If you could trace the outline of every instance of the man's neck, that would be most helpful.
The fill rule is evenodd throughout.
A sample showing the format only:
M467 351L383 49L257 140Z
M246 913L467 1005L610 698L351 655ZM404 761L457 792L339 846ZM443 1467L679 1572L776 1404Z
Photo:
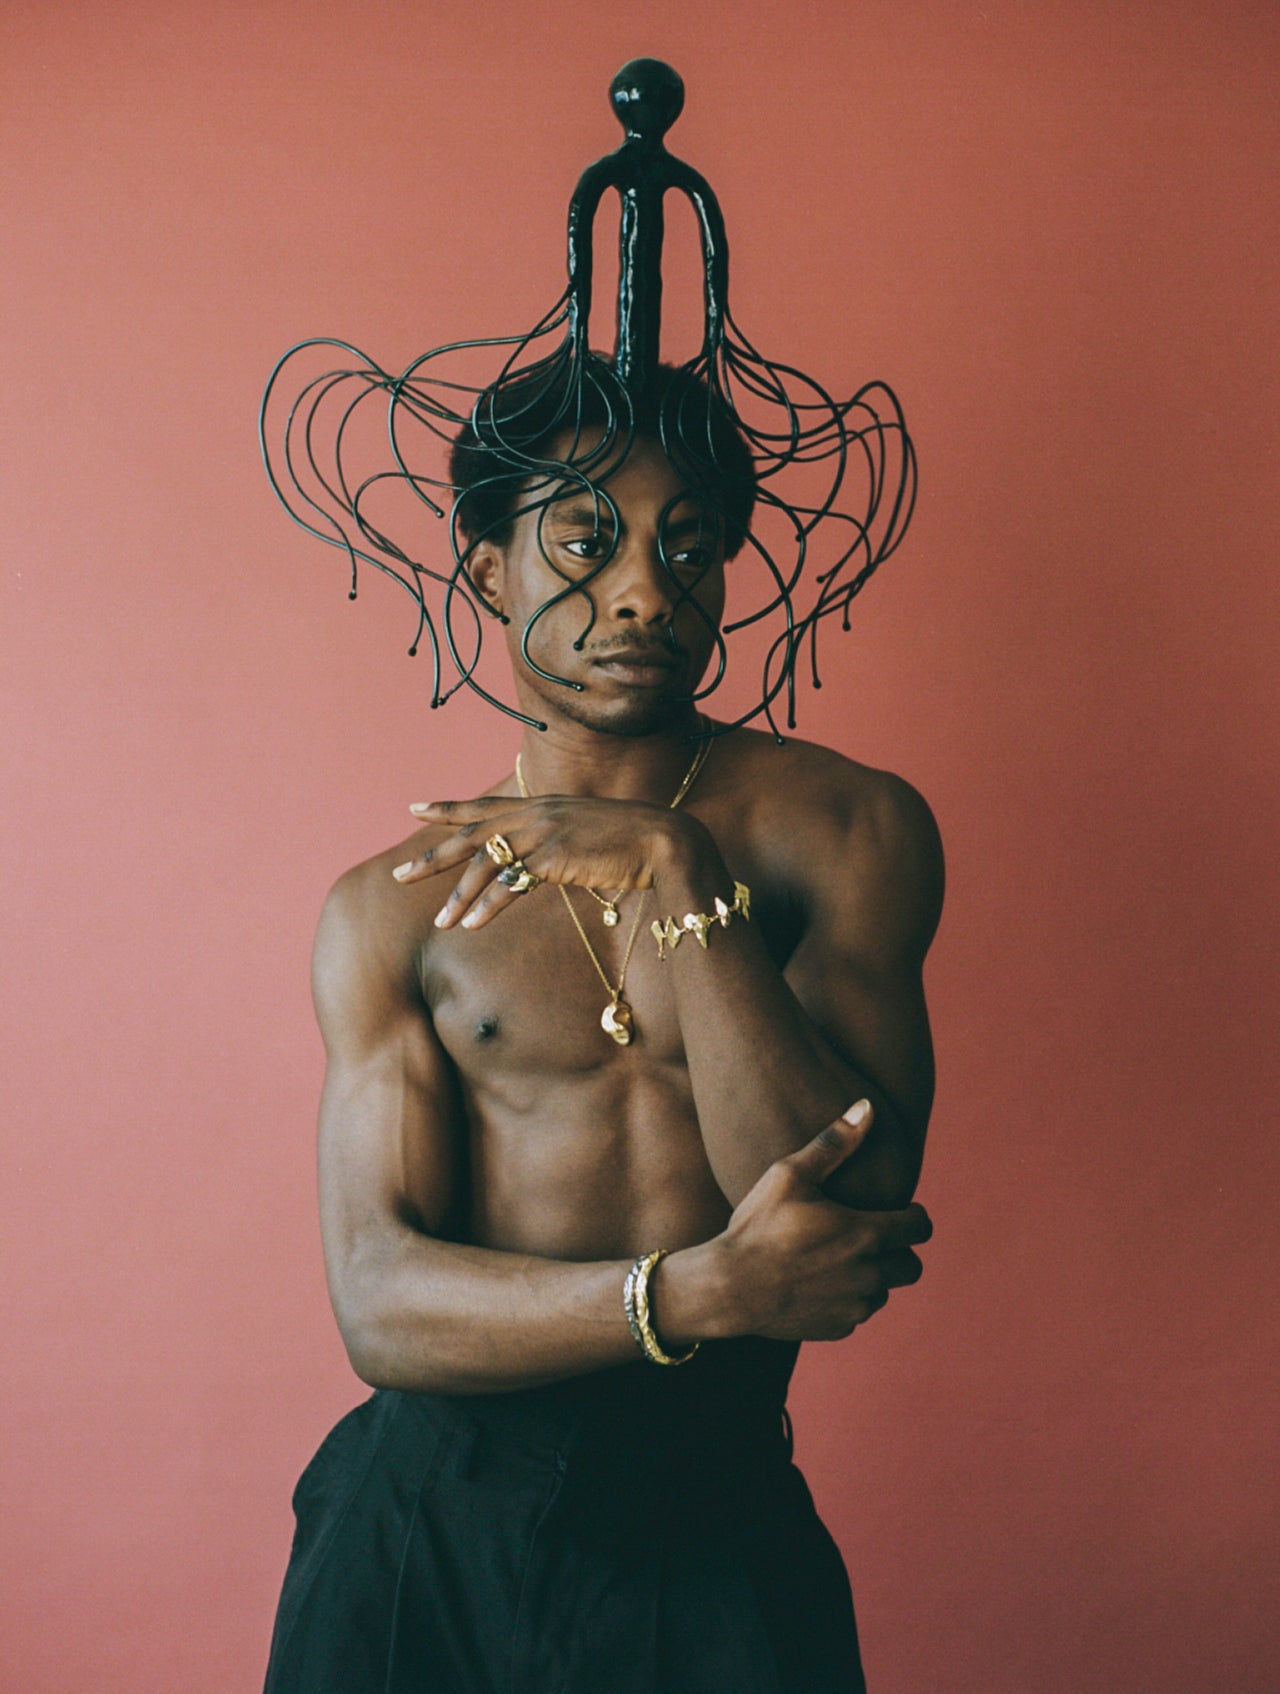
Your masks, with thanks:
M574 723L551 723L545 732L526 727L522 738L520 774L530 795L559 794L669 804L678 790L701 743L687 739L697 731L704 719L694 710L677 726L646 736L634 737L605 734Z

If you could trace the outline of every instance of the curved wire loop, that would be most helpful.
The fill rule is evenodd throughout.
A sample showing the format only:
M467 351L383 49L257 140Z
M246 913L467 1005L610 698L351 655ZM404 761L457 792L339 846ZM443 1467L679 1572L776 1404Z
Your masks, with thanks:
M521 655L544 679L572 689L582 686L536 663L529 638L539 620L561 601L582 599L586 622L574 645L581 648L595 621L590 583L608 565L619 524L606 486L640 432L656 436L676 472L712 522L734 529L726 492L736 470L724 448L726 420L750 455L755 509L731 572L761 579L752 610L715 630L715 675L690 698L705 700L727 673L726 637L769 619L778 631L764 650L760 701L738 717L701 732L715 736L764 716L779 741L774 705L785 688L787 729L795 729L795 670L806 647L812 686L820 689L817 635L821 622L837 613L848 632L851 602L903 539L916 498L916 457L897 398L884 382L869 382L843 401L796 367L762 356L737 326L728 305L728 247L719 205L704 177L667 151L663 138L683 106L683 84L671 68L651 59L624 65L609 90L625 135L623 145L585 170L569 204L567 289L526 334L450 343L422 354L396 376L346 342L314 337L291 348L272 370L260 408L259 439L270 485L294 522L347 556L353 600L362 564L394 578L416 603L412 655L426 636L434 660L430 705L439 708L464 684L507 715L541 729L547 727L492 695L477 678L486 618L506 622L475 589L468 568L475 546L524 513L536 513L542 557L556 569L542 538L542 519L569 484L580 489L597 513L603 556L537 607L521 632ZM701 351L674 371L660 364L663 198L671 189L686 196L695 212L703 254L704 322ZM620 199L617 337L611 362L589 348L594 222L603 195L612 190ZM469 429L480 474L465 486L449 481L441 463L460 432ZM426 563L425 516L447 520L452 567L439 571ZM322 366L284 407L281 381L310 359ZM480 495L497 496L503 516L478 528L470 515ZM700 608L689 582L672 570L660 535L660 551L677 589L676 604ZM478 353L498 366L479 381L466 356ZM445 652L455 678L445 686Z

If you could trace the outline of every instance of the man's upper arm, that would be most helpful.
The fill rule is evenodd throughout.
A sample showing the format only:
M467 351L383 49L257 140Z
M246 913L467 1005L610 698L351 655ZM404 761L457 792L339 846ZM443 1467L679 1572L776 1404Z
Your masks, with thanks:
M359 1273L395 1247L406 1229L446 1234L457 1198L462 1115L455 1072L436 1035L418 986L412 948L394 898L398 888L379 886L380 865L350 871L331 891L321 916L313 958L312 985L316 1012L328 1055L319 1126L319 1175L321 1223L330 1288L340 1327L358 1317Z
M861 772L818 826L807 865L809 909L806 931L783 973L806 1013L834 1051L884 1093L910 1137L918 1162L933 1096L934 1066L921 968L940 916L944 876L940 837L928 805L910 785L883 772Z

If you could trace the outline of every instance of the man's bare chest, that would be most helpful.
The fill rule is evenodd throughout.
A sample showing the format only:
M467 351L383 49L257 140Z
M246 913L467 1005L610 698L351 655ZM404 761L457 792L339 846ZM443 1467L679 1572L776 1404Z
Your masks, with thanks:
M668 960L660 959L651 924L659 917L654 890L632 892L619 900L617 925L608 926L602 906L584 889L568 888L568 902L558 887L544 884L478 930L429 931L418 947L419 981L438 1036L462 1077L477 1087L501 1087L502 1076L519 1077L523 1088L540 1079L551 1085L596 1078L618 1067L639 1074L685 1071L685 1053ZM799 916L782 891L771 888L755 866L734 867L734 875L755 874L751 914L780 970L800 936ZM618 990L632 1011L633 1041L620 1047L602 1021Z
M422 951L424 994L439 1038L463 1077L495 1080L504 1072L558 1081L598 1074L603 1067L626 1057L632 1068L682 1063L683 1045L671 986L648 927L654 914L653 896L632 892L619 902L619 923L611 929L602 922L601 908L581 889L570 889L569 899L587 940L585 944L558 889L544 885L490 924L471 934L457 929L430 939ZM632 1010L633 1041L624 1051L609 1034L602 1021L618 992Z

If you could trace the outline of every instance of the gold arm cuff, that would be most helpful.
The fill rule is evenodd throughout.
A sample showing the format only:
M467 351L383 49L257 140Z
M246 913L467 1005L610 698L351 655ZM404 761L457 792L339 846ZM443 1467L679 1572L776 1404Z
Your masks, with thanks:
M702 1343L696 1342L684 1355L669 1355L661 1346L652 1327L649 1308L648 1283L652 1271L667 1253L664 1248L638 1257L629 1270L624 1285L624 1305L629 1328L644 1357L651 1363L667 1366L681 1365L692 1359Z
M716 896L714 913L686 913L679 926L673 917L651 923L651 932L657 941L659 958L665 959L668 946L673 951L685 933L695 934L704 951L707 946L707 934L712 925L717 923L726 928L733 916L740 916L744 921L750 918L750 891L748 885L734 880L734 899L731 905Z

